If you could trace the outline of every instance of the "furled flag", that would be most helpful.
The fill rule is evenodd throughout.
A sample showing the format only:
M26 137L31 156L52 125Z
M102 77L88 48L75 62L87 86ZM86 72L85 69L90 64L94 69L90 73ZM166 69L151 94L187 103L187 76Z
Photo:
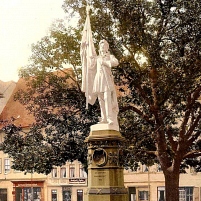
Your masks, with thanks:
M81 89L84 93L85 91L86 103L86 109L88 109L88 104L89 102L92 106L93 105L96 99L96 96L92 93L93 87L93 83L96 72L96 66L95 68L96 63L96 59L97 55L95 49L92 37L91 24L90 25L89 10L89 6L87 6L87 15L84 28L83 30L81 43L80 52L82 67L82 87Z

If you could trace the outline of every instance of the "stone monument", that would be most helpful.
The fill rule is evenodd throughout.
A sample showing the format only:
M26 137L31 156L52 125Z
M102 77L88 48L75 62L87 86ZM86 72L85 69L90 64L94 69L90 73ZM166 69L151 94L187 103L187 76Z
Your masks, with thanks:
M119 132L119 126L117 118L118 112L119 111L118 107L116 91L113 79L111 68L118 65L118 61L109 51L109 43L104 39L99 42L99 54L97 55L94 47L89 16L89 8L87 5L87 16L83 32L80 51L82 64L82 91L85 92L86 100L86 109L88 108L88 104L94 104L97 98L98 99L101 111L101 116L98 124L91 126L89 136L85 139L88 146L88 189L87 193L88 201L127 201L127 190L124 186L123 169L121 165L121 156L120 152L122 143L124 139Z

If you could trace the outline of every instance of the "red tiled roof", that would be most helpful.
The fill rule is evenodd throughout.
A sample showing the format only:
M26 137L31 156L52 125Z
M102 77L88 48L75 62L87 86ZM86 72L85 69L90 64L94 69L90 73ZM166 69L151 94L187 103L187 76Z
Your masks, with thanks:
M1 114L0 115L0 121L3 120L7 121L6 120L10 121L13 117L15 120L13 123L17 126L20 126L24 128L27 127L28 127L34 123L35 121L35 119L33 115L29 113L28 109L27 111L24 105L22 105L19 101L15 101L14 98L15 93L19 90L22 89L22 90L26 90L26 82L24 79L20 78L16 85L15 89L14 89L12 94L9 99ZM71 74L73 77L73 71L71 68L67 68L62 71L57 71L53 73L59 75L57 76L63 75L67 72ZM4 125L0 123L0 129L2 129ZM69 79L68 81L71 83Z
M10 118L15 118L14 124L17 126L21 125L22 127L26 127L33 123L34 121L34 116L31 114L29 114L24 105L20 104L20 102L18 101L14 101L14 94L20 89L26 89L26 87L25 80L21 78L17 83L15 88L7 103L2 112L0 116L0 120L6 120L10 121L12 119ZM0 124L0 129L5 125L3 125Z

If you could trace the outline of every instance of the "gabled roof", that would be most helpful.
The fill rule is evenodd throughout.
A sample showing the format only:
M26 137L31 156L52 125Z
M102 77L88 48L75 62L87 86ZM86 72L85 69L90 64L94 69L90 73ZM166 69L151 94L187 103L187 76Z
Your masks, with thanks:
M7 103L2 112L0 115L0 120L6 120L10 121L12 118L16 119L14 122L15 125L18 126L26 127L30 125L34 122L34 118L32 114L29 114L24 105L20 104L20 102L18 101L14 101L14 94L20 89L26 89L26 87L25 80L21 78L17 83L15 88ZM3 126L5 125L0 125L0 130Z

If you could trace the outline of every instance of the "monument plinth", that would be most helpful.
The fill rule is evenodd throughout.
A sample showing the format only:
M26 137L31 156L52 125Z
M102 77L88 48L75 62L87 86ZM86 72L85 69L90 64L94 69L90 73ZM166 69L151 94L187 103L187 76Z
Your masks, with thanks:
M88 145L88 189L87 193L88 195L88 201L99 201L97 200L106 201L127 201L127 190L124 186L123 168L121 165L121 152L120 154L121 145L124 139L118 130L112 130L113 126L106 124L99 124L91 127L90 135L86 138L86 142Z

